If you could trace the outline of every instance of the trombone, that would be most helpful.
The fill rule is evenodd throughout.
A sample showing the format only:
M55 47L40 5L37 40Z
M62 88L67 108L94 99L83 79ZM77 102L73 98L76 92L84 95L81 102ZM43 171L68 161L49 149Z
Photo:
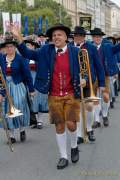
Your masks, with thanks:
M92 79L91 74L90 63L88 53L89 52L85 49L80 49L79 52L78 56L79 56L80 63L80 67L81 75L84 77L86 74L88 77L90 89L90 96L86 98L85 99L85 103L90 102L98 102L101 98L95 96L94 89L93 91Z
M2 119L4 130L5 128L6 135L10 149L13 153L14 150L13 145L10 138L7 124L6 119L6 118L10 117L8 118L11 118L23 115L19 109L15 108L15 107L12 102L12 99L9 93L6 82L4 78L3 73L1 67L0 68L0 88L6 91L6 96L8 100L9 110L7 114L5 115L4 116L2 110L2 106L0 103L0 114Z
M80 84L81 98L81 110L82 120L83 128L83 132L84 138L83 136L84 142L85 143L87 143L88 139L86 129L86 118L85 105L85 101L83 92L83 88ZM80 80L81 83L82 78L84 78L84 76L88 75L87 72L86 64L87 63L83 62L82 50L80 49L78 53L78 58L80 70L80 76L79 74Z
M84 87L80 86L81 94L81 109L83 124L83 129L84 139L84 143L86 143L88 139L87 135L86 126L86 112L85 103L94 102L98 102L101 98L95 96L93 88L92 81L90 66L90 63L88 55L88 51L85 49L80 49L78 53L78 57L80 69L80 81L85 78L85 76L88 78L90 87L90 97L84 98L83 88Z
M6 117L12 118L15 117L23 115L24 114L20 111L22 110L17 109L13 104L12 99L9 93L6 82L3 75L1 67L0 68L0 79L2 84L2 88L5 89L6 93L6 96L8 100L9 110L6 115Z

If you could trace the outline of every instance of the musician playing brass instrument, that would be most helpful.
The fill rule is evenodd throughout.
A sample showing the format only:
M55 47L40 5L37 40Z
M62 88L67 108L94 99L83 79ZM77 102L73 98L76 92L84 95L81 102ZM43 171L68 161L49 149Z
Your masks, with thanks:
M73 32L74 36L74 41L70 43L72 44L72 45L77 47L81 49L86 49L88 54L89 62L91 73L92 83L95 89L96 84L96 80L98 80L98 84L99 88L104 89L105 83L105 76L103 67L98 55L98 53L96 47L90 42L85 40L87 34L84 28L82 27L76 26ZM92 126L94 119L94 113L93 108L94 110L94 103L92 102L88 102L90 103L86 103L86 116L87 120L86 125L87 123L87 129L88 137L89 141L95 141L94 130L93 132ZM81 124L82 121L80 121L80 125L78 125L78 144L83 143L82 125ZM88 84L84 89L84 97L89 97L90 95L90 88Z

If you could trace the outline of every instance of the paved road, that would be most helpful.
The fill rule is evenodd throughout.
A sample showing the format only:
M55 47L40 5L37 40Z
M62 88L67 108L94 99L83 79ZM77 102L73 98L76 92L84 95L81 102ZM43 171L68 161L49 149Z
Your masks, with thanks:
M6 144L6 139L4 131L0 129L0 180L75 180L120 180L120 99L119 97L115 105L115 109L110 111L110 127L106 128L102 127L102 128L96 130L96 139L97 137L96 143L92 144L91 143L80 145L79 150L80 148L80 161L74 166L70 161L70 165L66 169L62 170L57 170L56 166L58 155L58 151L56 143L54 127L48 123L48 115L45 115L44 126L43 130L35 130L27 129L27 139L26 143L19 143L19 134L17 134L18 143L15 144L14 148L15 148L14 152L10 152L8 147ZM69 142L68 145L69 148ZM70 151L69 154L70 157Z

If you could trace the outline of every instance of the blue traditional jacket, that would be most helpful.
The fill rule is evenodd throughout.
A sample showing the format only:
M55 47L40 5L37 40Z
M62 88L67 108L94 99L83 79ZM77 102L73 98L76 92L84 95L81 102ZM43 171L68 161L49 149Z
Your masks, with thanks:
M24 59L21 55L16 52L15 57L11 64L11 74L10 74L14 83L17 84L22 82L26 85L28 86L29 92L34 92L33 80L31 74L29 67L28 61ZM6 72L7 65L6 58L6 54L4 57L4 68Z
M118 73L117 59L116 56L117 53L120 52L120 43L116 45L114 45L110 42L106 41L103 40L101 44L100 50L102 55L104 66L105 74L108 76L112 76Z
M52 44L45 45L41 48L40 49L32 50L27 48L23 42L22 44L18 45L18 49L22 55L26 58L34 60L38 62L37 69L37 71L35 83L35 87L38 91L42 93L47 94L49 93L51 89L51 85L53 73L55 60L56 53L55 50L55 46ZM78 48L68 45L69 62L70 66L70 71L72 82L71 81L74 91L74 96L77 98L81 97L80 96L80 69L78 59Z

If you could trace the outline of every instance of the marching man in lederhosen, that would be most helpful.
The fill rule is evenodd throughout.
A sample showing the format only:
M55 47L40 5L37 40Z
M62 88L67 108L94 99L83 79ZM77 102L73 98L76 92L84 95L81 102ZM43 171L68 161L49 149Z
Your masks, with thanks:
M13 26L11 26L11 30L14 36L19 42L18 48L21 54L28 59L32 59L38 62L38 68L36 76L35 87L38 91L45 94L49 93L48 102L49 106L50 122L55 124L56 132L56 137L58 146L60 153L60 158L57 165L57 169L62 169L68 166L68 160L66 140L66 126L69 131L71 142L71 159L72 163L76 163L79 159L79 152L77 144L77 121L79 121L80 107L80 80L79 73L80 71L78 59L78 48L65 44L70 33L70 28L61 24L57 24L48 29L46 34L52 42L51 44L43 46L41 49L35 50L31 50L27 48L23 42L22 34ZM87 82L84 80L82 80L81 84L85 84Z

